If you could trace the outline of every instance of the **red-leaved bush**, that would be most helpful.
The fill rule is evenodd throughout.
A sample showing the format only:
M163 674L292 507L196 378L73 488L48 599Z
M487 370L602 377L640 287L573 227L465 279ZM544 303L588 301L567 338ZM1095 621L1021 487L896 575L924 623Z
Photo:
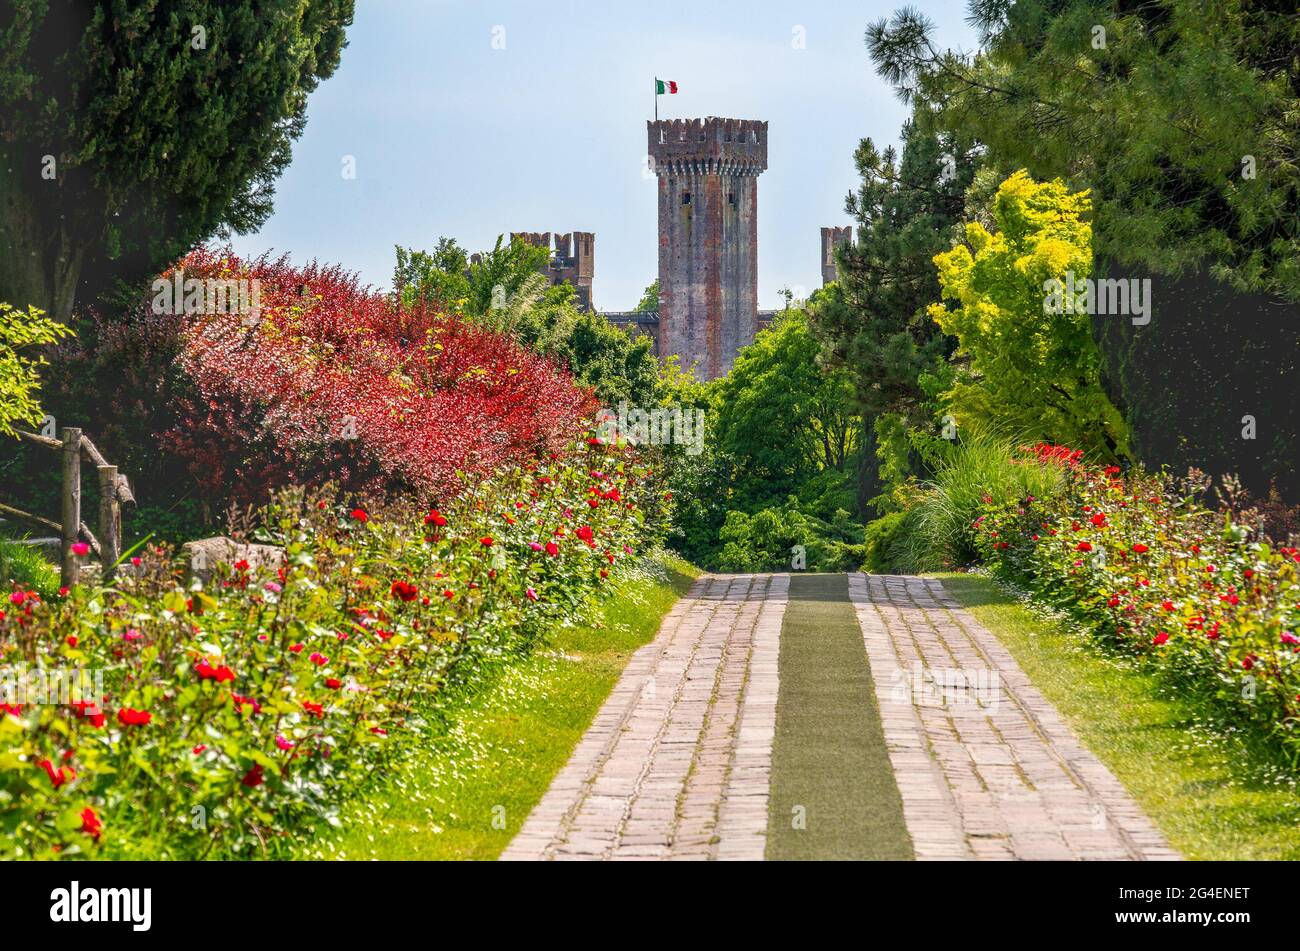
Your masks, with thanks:
M507 338L436 311L404 309L338 267L293 267L284 259L242 261L232 254L198 249L177 266L185 278L258 281L261 311L257 315L194 313L176 316L184 340L179 362L193 389L177 399L177 419L161 436L164 449L185 459L202 493L217 498L257 502L275 487L332 479L349 490L388 495L402 493L437 499L457 490L460 474L478 478L507 464L555 450L575 437L596 408L590 393L576 386L567 372Z

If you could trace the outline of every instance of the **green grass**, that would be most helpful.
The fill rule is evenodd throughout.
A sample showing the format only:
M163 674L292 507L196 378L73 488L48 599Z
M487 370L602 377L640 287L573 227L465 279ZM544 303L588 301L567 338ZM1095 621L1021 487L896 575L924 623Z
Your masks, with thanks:
M60 587L59 569L52 565L35 548L4 537L0 537L0 583L7 592L11 583L15 582L29 590L35 590L44 598L49 599L56 595Z
M1179 851L1188 859L1300 859L1300 806L1294 770L1258 735L1230 729L1137 665L1134 659L1113 653L1071 629L1071 625L1027 607L990 580L977 575L940 574L946 588L1005 645L1038 688L1060 711L1089 750L1107 765Z
M497 858L565 763L635 651L653 639L663 617L699 573L696 568L674 556L666 555L650 560L645 574L632 580L599 608L595 621L561 630L533 655L507 667L453 715L448 726L412 756L395 765L384 781L342 816L342 828L319 835L298 852L299 858L404 859L437 860Z
M882 729L862 633L848 597L847 576L840 574L793 575L778 654L780 683L772 767L767 858L771 860L850 859L911 859L913 853Z

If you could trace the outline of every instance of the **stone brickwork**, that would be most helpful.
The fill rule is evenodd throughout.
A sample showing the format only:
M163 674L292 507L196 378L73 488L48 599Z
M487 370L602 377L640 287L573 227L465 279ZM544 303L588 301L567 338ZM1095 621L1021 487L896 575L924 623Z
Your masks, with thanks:
M850 574L849 592L862 629L885 736L916 859L1171 860L1180 858L1109 770L1081 745L1059 714L1029 680L1007 649L948 594L938 580L918 577Z
M821 227L821 270L823 286L835 281L837 277L837 265L835 257L835 252L838 247L852 242L852 226L843 227Z
M702 379L713 379L728 372L740 348L752 343L757 327L757 178L767 167L767 122L713 117L701 119L648 121L648 151L658 182L659 277L661 292L657 351L662 358L675 354Z

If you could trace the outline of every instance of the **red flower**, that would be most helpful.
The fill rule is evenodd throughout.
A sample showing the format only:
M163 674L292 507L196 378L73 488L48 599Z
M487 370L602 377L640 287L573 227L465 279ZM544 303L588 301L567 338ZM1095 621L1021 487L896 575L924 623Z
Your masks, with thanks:
M295 643L297 644L290 645L288 649L291 652L296 653L300 653L304 649L304 645L301 643Z
M241 779L241 783L246 787L253 788L261 785L264 781L264 767L259 763L252 766Z
M487 547L491 547L494 543L494 539L489 536L485 536L479 539L482 546Z
M74 543L70 546L71 552L79 557L83 557L88 554L90 549L88 544L84 542L79 541Z
M76 635L69 635L66 639L67 645L71 648L76 648L78 643L78 639Z
M1091 515L1090 521L1094 526L1101 527L1106 524L1106 517L1104 513L1098 512L1092 516Z
M208 747L204 744L200 744L192 747L192 755L199 755L204 752Z
M152 720L152 714L148 712L136 710L131 708L123 708L118 711L117 718L120 724L124 726L139 726L146 725Z
M325 682L328 689L338 689L342 687L342 681L336 678L328 678Z
M589 544L591 544L594 534L592 528L584 525L577 529L576 534L580 539Z
M251 698L231 692L231 698L236 708L236 711L242 713L244 706L251 707L253 715L259 713L261 709L260 703Z
M218 683L235 680L236 676L233 670L227 666L212 667L208 659L204 658L195 665L195 669L201 680L214 680Z
M309 659L312 663L318 666L325 666L329 661L328 657L318 652L314 652L310 655Z
M443 597L448 600L454 599L455 595L453 591L449 590L445 590L441 593Z
M1161 631L1153 638L1152 643L1155 645L1163 645L1169 638L1169 634L1165 632Z
M557 544L553 542L548 542L545 547L546 553L550 556L557 556L559 552L559 549Z
M1145 553L1150 549L1145 544L1139 543L1135 543L1132 547L1132 552L1140 554Z
M430 511L424 520L425 524L432 524L439 527L444 527L447 523L447 519L436 509Z
M81 831L98 841L100 837L102 829L102 823L91 806L81 812L80 816L82 820Z
M1091 543L1085 541L1080 543L1076 546L1076 550L1082 552L1092 552L1092 547Z
M369 517L366 511L360 508L356 508L350 513L350 517L357 522L364 523L368 521Z
M409 602L415 599L418 595L418 588L414 585L405 581L394 581L390 588L390 593L394 595L404 602Z
M1175 610L1175 606L1171 600L1164 600L1161 605L1162 609L1168 612L1171 612Z
M323 717L324 713L322 704L309 701L303 701L302 706L309 714L319 719Z
M57 789L65 783L75 778L75 773L70 769L66 769L62 767L55 768L49 758L38 761L37 766L45 770L54 788Z

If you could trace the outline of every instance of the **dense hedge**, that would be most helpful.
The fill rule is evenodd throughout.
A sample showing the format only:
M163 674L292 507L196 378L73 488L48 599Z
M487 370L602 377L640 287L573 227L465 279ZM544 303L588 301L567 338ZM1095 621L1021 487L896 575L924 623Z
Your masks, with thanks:
M182 572L163 547L142 552L116 587L78 587L53 602L15 589L0 614L0 653L8 671L101 670L105 691L73 705L6 703L0 711L0 858L70 856L171 858L269 855L306 822L330 816L336 802L397 750L418 740L431 698L495 660L525 650L546 631L571 619L661 534L668 504L647 468L628 451L589 442L567 456L472 483L442 511L348 509L297 488L283 493L263 514L264 534L287 553L281 569L221 565L206 587L182 582Z
M1101 637L1144 657L1186 691L1209 700L1231 718L1259 724L1292 752L1300 751L1300 736L1295 729L1300 697L1300 552L1252 535L1228 515L1210 511L1189 495L1180 496L1165 477L1082 464L1079 453L1057 447L1037 447L1037 464L1060 467L1067 475L1053 495L989 507L975 522L981 556L1002 573L1030 586L1041 598L1067 610Z

